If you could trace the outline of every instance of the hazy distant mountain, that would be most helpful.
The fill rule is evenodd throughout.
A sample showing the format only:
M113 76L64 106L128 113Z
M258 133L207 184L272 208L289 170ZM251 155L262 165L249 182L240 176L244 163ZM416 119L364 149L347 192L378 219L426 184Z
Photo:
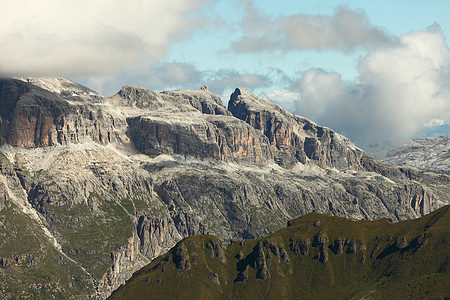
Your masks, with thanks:
M411 168L387 166L369 157L348 139L330 129L289 113L272 103L258 98L244 89L236 89L230 98L228 109L223 106L222 100L207 89L169 91L158 93L141 87L125 86L114 96L107 98L83 86L62 78L37 78L25 80L0 79L0 225L2 229L0 248L0 298L30 297L51 298L105 298L136 271L186 237L199 234L212 234L222 239L245 239L262 237L282 228L286 221L314 211L355 219L376 219L387 217L395 221L416 218L429 213L450 202L450 176L417 171Z
M422 170L446 174L450 174L450 136L442 136L438 137L427 137L414 139L408 143L395 148L388 152L385 158L381 159L382 162L392 165L403 166L411 166Z

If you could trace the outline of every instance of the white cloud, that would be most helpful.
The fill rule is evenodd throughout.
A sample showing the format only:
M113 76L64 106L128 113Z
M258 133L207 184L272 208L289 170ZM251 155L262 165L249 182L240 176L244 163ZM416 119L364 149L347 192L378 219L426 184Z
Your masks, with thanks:
M269 77L265 75L241 72L233 69L223 69L212 71L199 70L195 65L185 63L156 61L151 63L142 63L138 68L128 71L124 71L115 75L105 75L71 78L75 81L88 86L106 96L117 93L124 84L130 84L139 85L157 91L169 89L194 89L199 88L203 85L207 85L209 90L219 95L222 95L224 99L228 99L232 91L237 87L241 87L253 90L270 85L270 81Z
M159 60L149 63L141 63L138 68L123 71L118 74L106 75L100 75L77 77L72 78L75 82L88 86L106 96L110 96L118 92L124 85L131 84L145 87L155 91L159 91L169 89L194 89L204 85L203 78L204 74L193 65L184 63L170 62L164 62Z
M246 9L247 15L243 22L245 32L243 36L233 44L233 48L237 51L244 51L257 52L265 50L328 50L351 51L361 47L366 47L381 46L390 44L395 40L379 28L372 26L369 21L366 14L362 11L354 10L341 6L337 7L333 16L297 14L285 17L274 18L264 14L255 8L251 3L247 3Z
M182 88L186 89L193 88L199 88L203 83L201 82L202 78L202 73L191 64L172 62L173 63L159 62L150 65L146 73L142 78L145 82L145 85L158 90L169 88Z
M208 86L210 90L216 93L221 94L225 91L239 87L246 88L250 90L270 85L270 80L267 76L259 74L247 73L242 73L238 71L231 69L223 69L217 71L204 73L204 81Z
M412 137L424 127L439 120L445 123L450 119L450 89L449 83L450 50L446 43L442 33L435 24L426 31L412 32L402 36L399 44L391 47L374 50L361 59L358 65L359 77L353 82L344 82L339 74L316 69L311 69L304 73L302 78L295 84L295 88L301 95L297 103L296 113L309 117L321 124L328 126L346 135L366 150L370 144L386 145L403 143Z
M191 13L200 7L206 0L141 1L137 0L123 1L98 0L90 1L45 0L41 1L26 0L22 1L3 1L2 8L3 15L0 19L0 75L12 76L17 75L37 76L42 75L54 75L67 76L97 74L106 74L135 66L141 59L154 60L164 56L171 41L199 25L201 18L192 18Z
M424 124L425 129L426 128L430 128L442 126L446 124L446 121L441 119L432 119L430 120Z
M299 92L296 92L285 89L277 89L279 90L274 90L269 93L262 95L261 96L277 104L285 109L289 111L295 111L297 101L300 99L301 95Z

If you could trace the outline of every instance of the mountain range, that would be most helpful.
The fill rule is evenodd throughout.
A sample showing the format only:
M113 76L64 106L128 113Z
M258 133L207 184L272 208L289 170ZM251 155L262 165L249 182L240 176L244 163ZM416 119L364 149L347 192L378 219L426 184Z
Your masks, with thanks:
M402 166L411 166L422 170L450 175L450 147L449 136L440 136L438 137L428 137L416 138L405 144L391 149L381 161L387 164Z
M348 139L332 130L289 112L240 88L233 91L227 109L220 98L206 89L156 92L141 87L125 86L114 96L107 98L92 90L64 78L38 78L16 79L0 79L0 223L3 238L0 244L0 296L5 299L19 297L106 298L135 272L172 247L180 240L189 236L210 234L224 241L261 238L282 229L287 221L314 212L353 219L373 220L387 218L395 222L420 217L430 213L450 202L450 177L413 168L388 166L371 158Z

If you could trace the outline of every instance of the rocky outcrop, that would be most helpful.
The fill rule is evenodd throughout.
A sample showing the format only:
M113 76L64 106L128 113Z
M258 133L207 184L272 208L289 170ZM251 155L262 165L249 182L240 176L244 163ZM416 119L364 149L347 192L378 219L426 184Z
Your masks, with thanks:
M245 259L239 261L237 267L238 271L240 271L234 281L237 282L246 282L248 279L248 270L249 266L256 270L256 275L254 276L258 279L265 280L270 276L268 269L268 264L267 259L270 259L270 254L266 251L265 253L263 242L259 241L250 254L245 257Z
M326 250L326 245L329 241L329 240L326 234L322 233L323 234L317 234L314 236L311 246L319 248L319 252L314 256L314 259L318 259L320 263L324 263L324 264L328 262L328 253Z
M196 219L183 212L174 213L170 212L171 217L161 218L156 218L147 214L142 214L138 217L137 228L137 232L140 242L140 252L147 257L154 257L158 255L163 251L168 249L175 243L185 237L200 234L206 234L207 232L206 228Z
M266 253L264 252L262 242L258 243L254 250L253 255L254 253L254 259L252 263L252 265L256 270L256 278L264 280L266 280L268 276L270 276L268 269L266 258Z
M298 162L304 163L307 161L312 161L323 168L330 167L341 169L358 166L361 158L364 152L356 147L346 138L328 128L317 125L307 119L292 115L274 104L256 97L244 89L236 89L230 98L228 108L234 116L246 122L256 129L260 131L268 137L271 148L275 153L275 161L279 164L285 166L290 166Z
M310 241L307 239L302 239L298 240L293 237L290 240L290 250L297 256L301 254L302 255L307 255L309 251L309 249Z
M210 118L205 118L193 115L191 118L169 119L150 116L142 116L128 119L129 128L127 133L133 142L135 146L140 152L150 155L169 154L177 154L199 158L204 158L215 159L225 161L244 160L256 162L262 162L273 155L265 142L265 137L246 124L236 121L233 117L221 116Z
M290 264L290 260L289 256L286 251L283 247L279 247L276 242L269 240L262 240L264 241L259 241L253 249L251 253L244 258L239 251L237 258L238 258L237 269L239 272L237 276L234 280L234 282L241 282L245 283L248 279L248 274L249 266L255 270L255 278L263 280L267 280L271 275L269 270L272 266L272 262L274 259L278 263Z
M349 254L355 253L366 250L366 247L364 243L360 241L354 241L350 238L343 238L339 239L336 239L329 247L336 255Z
M180 270L188 270L191 268L191 264L189 260L189 254L185 245L181 243L180 243L176 245L172 254L172 258L174 263L175 263L176 268Z
M221 98L218 96L210 92L206 86L202 86L200 89L187 91L185 90L165 91L160 94L166 97L163 97L176 105L185 104L189 105L196 109L204 114L217 115L232 115L224 106Z
M219 240L214 239L210 239L206 244L206 248L210 250L210 254L211 258L216 258L222 262L222 263L226 263L227 261L227 259L224 251L224 247L223 243Z
M432 192L420 186L405 186L405 191L406 197L400 197L400 195L398 199L401 204L409 205L412 209L416 211L420 211L422 214L426 214L434 210L433 205L435 202L434 196Z
M220 285L220 281L217 273L212 272L212 273L209 274L207 280L208 278L208 281L214 284L219 285Z
M1 79L0 84L0 104L2 108L0 116L0 144L7 143L14 146L25 147L49 146L57 144L79 143L87 138L104 144L120 140L119 133L125 129L126 123L124 118L118 118L108 114L101 107L84 102L70 102L62 97L29 83L13 79Z
M96 286L96 296L100 298L106 298L111 294L115 287L119 286L129 279L130 273L138 270L150 262L148 258L142 255L139 248L139 243L134 232L133 235L128 239L128 243L126 245L115 251L110 253L111 265Z

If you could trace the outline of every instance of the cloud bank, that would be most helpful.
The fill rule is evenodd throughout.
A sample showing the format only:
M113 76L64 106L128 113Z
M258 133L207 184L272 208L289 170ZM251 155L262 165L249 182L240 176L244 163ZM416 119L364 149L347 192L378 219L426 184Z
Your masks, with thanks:
M143 1L135 0L123 1L100 0L90 1L45 0L41 1L25 0L23 1L3 1L0 22L0 76L27 76L56 75L63 76L107 74L135 66L142 60L150 61L164 57L167 53L169 45L173 40L199 26L202 20L201 16L193 17L193 13L208 0L179 0L167 1L163 0Z
M200 70L195 65L186 63L157 61L150 64L142 64L139 69L121 72L116 75L93 76L76 78L74 80L91 88L107 96L117 93L124 84L130 84L139 85L157 91L172 89L195 89L207 84L209 90L221 96L226 103L231 93L237 87L244 87L251 90L264 88L272 84L270 76L231 69L207 70Z
M320 124L328 126L350 137L356 144L365 149L370 149L370 145L387 146L403 143L428 126L447 124L450 119L450 50L438 25L435 24L425 31L412 32L402 36L398 45L377 49L369 53L358 62L359 77L352 82L345 82L340 74L319 69L308 69L299 80L294 82L291 90L277 92L281 97L285 95L293 97L297 114L309 117ZM269 98L275 100L276 94L268 94Z
M257 52L267 50L335 50L347 52L362 47L367 48L391 44L395 39L388 35L382 30L371 25L366 14L362 11L355 11L343 6L337 7L333 16L297 14L283 17L275 18L265 15L254 7L251 3L247 3L247 15L243 22L244 34L240 39L234 42L232 47L235 51L242 52Z

